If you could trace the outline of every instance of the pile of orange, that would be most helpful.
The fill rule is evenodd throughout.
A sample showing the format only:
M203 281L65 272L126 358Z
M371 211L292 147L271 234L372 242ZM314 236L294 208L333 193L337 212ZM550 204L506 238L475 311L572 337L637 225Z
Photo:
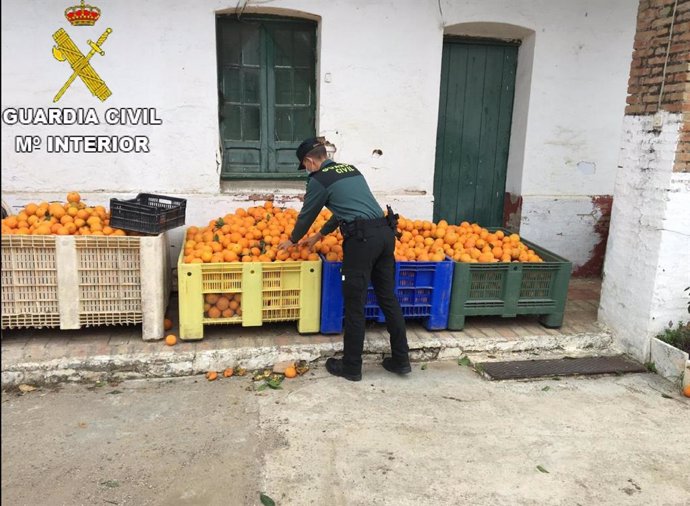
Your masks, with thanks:
M402 235L396 244L395 255L397 261L443 261L447 256L458 262L477 263L508 262L539 262L543 261L535 252L522 243L518 234L507 235L501 231L491 232L475 223L462 222L459 226L449 225L444 219L436 223L428 221L406 219L401 217L398 222L398 228Z
M277 246L287 239L294 228L298 213L295 209L285 209L274 207L272 202L268 201L262 206L251 207L247 209L239 208L234 212L210 221L207 227L192 226L187 229L184 247L184 263L259 262L319 260L318 252L322 252L334 259L342 259L342 240L335 234L331 234L315 245L313 250L295 245L287 250L279 251ZM330 216L329 212L324 210L319 215L306 236L307 238L320 229Z
M322 238L311 250L305 247L294 246L286 251L278 251L278 245L287 239L294 228L298 213L293 209L285 209L274 207L272 202L265 202L263 206L242 208L212 221L205 227L190 227L187 231L184 247L184 263L259 262L319 260L318 252L328 261L343 261L343 238L338 230ZM463 222L459 225L450 225L444 220L434 223L430 221L412 220L401 217L397 223L401 236L396 244L395 257L397 261L443 261L447 256L459 262L477 263L506 262L542 262L541 258L521 241L518 234L506 234L501 231L491 232L475 223ZM320 230L331 216L329 210L323 210L316 219L305 238Z
M35 235L67 235L122 236L126 235L125 231L109 227L110 215L103 206L88 207L77 192L70 192L67 196L67 203L56 202L29 203L16 215L9 216L2 220L2 234Z
M241 293L225 293L221 294L206 294L204 298L204 316L215 319L220 318L230 318L242 315L241 302Z

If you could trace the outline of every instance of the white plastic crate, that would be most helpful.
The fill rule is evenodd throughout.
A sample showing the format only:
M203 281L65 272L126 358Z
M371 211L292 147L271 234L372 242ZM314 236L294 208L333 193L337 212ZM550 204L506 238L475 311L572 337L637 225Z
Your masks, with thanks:
M144 340L161 339L164 334L163 323L170 292L170 271L167 234L151 237L63 236L2 236L2 328L25 328L58 327L62 329L77 329L85 326L102 325L142 324L142 336Z
M39 236L9 235L2 237L2 268L1 273L2 289L1 294L2 328L27 328L60 327L60 314L58 290L56 244L56 236Z

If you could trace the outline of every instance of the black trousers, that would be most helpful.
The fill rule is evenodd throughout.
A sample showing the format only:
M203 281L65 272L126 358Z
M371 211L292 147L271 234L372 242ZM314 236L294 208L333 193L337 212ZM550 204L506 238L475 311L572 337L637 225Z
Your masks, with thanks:
M405 321L398 301L395 295L395 261L394 257L395 235L391 227L384 226L365 230L360 238L356 235L345 239L343 247L344 256L342 269L343 281L343 294L345 310L344 333L344 346L343 367L349 373L361 373L362 355L365 332L365 307L367 291L370 281L373 285L378 304L383 312L390 337L390 342L393 360L397 363L405 364L409 362L409 350L406 335Z

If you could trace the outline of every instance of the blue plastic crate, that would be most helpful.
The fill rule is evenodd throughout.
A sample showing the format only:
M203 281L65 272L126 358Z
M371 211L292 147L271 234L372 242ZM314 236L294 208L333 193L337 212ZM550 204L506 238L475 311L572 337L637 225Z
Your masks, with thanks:
M396 262L395 280L396 284L396 294L405 319L423 319L424 326L430 330L447 329L454 262L448 259L442 262ZM329 262L323 258L322 271L321 334L335 334L343 331L344 307L342 292L342 262ZM365 305L365 319L385 322L385 317L377 303L373 288L370 284Z

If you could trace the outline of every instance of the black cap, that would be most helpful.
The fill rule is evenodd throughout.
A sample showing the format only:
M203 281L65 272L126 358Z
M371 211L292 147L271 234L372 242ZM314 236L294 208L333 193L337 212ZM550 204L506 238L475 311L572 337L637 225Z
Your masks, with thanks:
M298 170L305 170L305 165L304 167L303 161L306 155L315 148L323 144L319 139L315 138L308 138L301 143L295 152L300 163Z

